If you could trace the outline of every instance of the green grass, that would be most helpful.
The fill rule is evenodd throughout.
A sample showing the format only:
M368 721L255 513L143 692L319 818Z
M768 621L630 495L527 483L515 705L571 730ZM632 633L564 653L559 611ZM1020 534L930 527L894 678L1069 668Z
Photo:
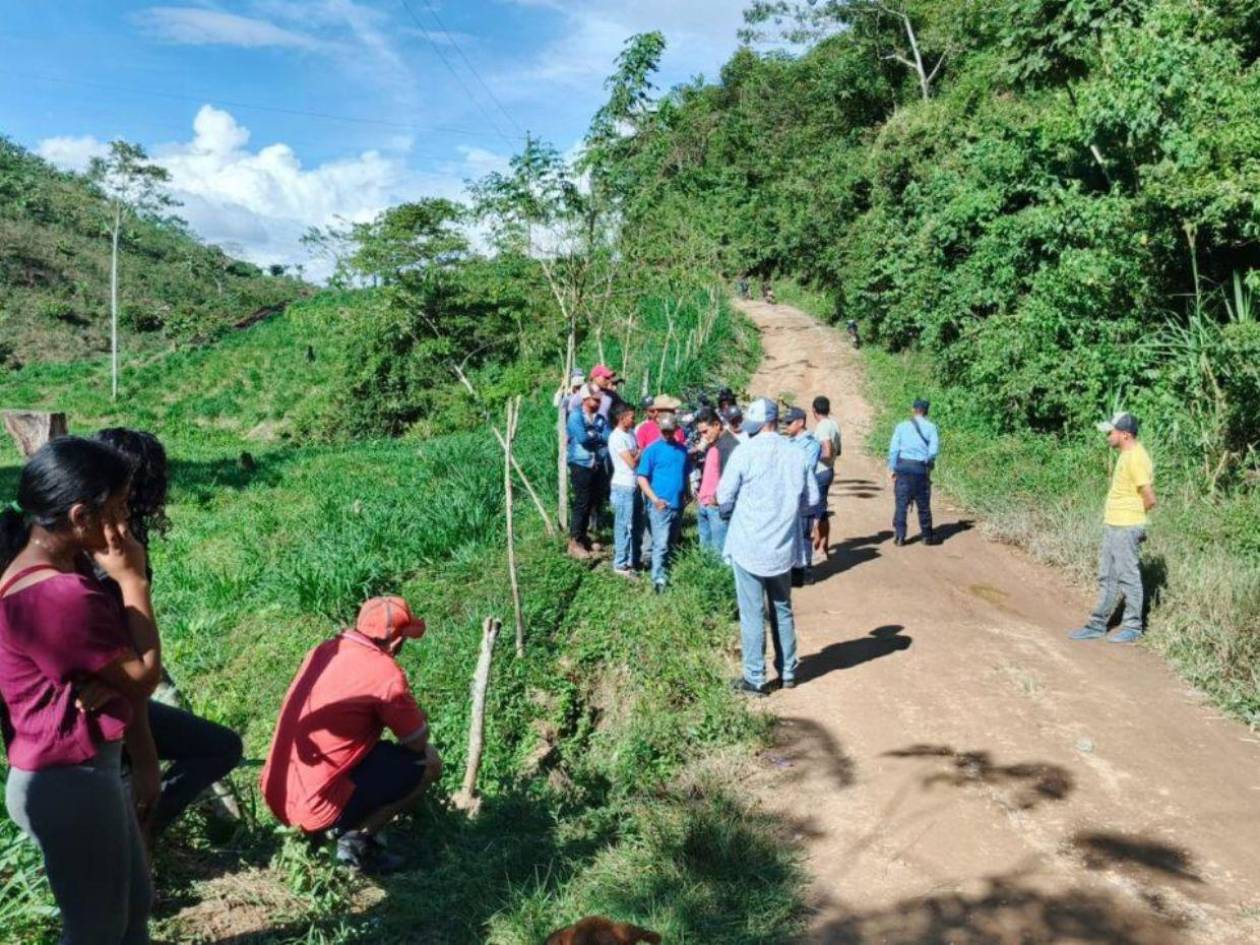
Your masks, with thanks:
M903 418L915 396L931 399L933 419L941 426L943 449L934 478L952 498L979 515L988 535L1022 546L1041 559L1067 570L1082 586L1093 585L1112 455L1101 435L1089 428L1066 438L1036 434L996 435L973 407L966 391L944 387L935 380L930 358L916 351L896 354L866 348L867 396L877 413L869 447L878 453L884 452L894 423ZM1260 724L1260 491L1253 486L1210 496L1198 465L1178 455L1160 436L1159 417L1148 418L1143 438L1154 459L1160 505L1153 514L1142 567L1152 602L1147 638L1191 682L1229 712L1254 727ZM789 283L775 287L782 298L821 318L831 319L834 308L824 295ZM1083 618L1082 614L1063 613L1064 628Z
M430 438L326 445L304 444L297 417L321 396L321 358L311 364L292 320L283 316L208 349L154 359L127 378L127 398L111 406L93 370L67 366L28 368L0 388L5 404L65 408L76 431L117 423L148 427L164 438L173 459L172 531L154 545L155 597L170 669L196 710L243 733L249 764L234 776L250 815L227 832L197 815L186 818L158 853L158 940L174 942L481 943L536 945L551 929L598 910L660 929L669 941L744 945L792 941L800 924L802 882L792 847L771 820L751 812L739 789L768 725L727 692L734 606L726 570L694 552L683 556L667 598L566 558L561 539L548 539L529 499L518 489L517 515L527 631L525 659L514 657L508 628L496 654L481 782L486 804L475 820L453 810L446 799L462 777L468 724L468 689L485 615L512 616L502 539L501 454L485 428ZM402 656L447 764L443 788L427 808L393 837L420 868L378 884L353 880L274 823L256 795L256 780L283 694L305 650L350 621L364 596L400 590L428 620L430 632ZM45 945L56 928L35 851L0 817L0 940ZM679 366L667 390L717 377L741 387L758 356L754 333L727 311L707 352ZM554 413L539 400L526 406L517 456L543 496L555 496ZM0 496L12 494L17 458L0 452ZM660 315L648 306L643 346L650 348ZM306 305L354 305L354 297L329 294Z

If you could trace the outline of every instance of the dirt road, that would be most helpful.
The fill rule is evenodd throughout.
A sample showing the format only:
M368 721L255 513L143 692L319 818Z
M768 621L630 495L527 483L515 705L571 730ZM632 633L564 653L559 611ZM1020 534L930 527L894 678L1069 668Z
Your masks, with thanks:
M754 395L830 396L846 442L832 494L832 557L818 568L818 581L795 593L802 685L766 701L782 720L780 746L765 755L758 791L766 806L796 824L814 880L811 942L880 945L1080 945L1230 945L1260 942L1260 739L1208 707L1153 654L1139 648L1067 641L1064 632L1087 614L1091 595L1016 550L988 541L938 496L934 505L943 546L892 546L891 491L883 463L862 451L871 416L860 390L860 362L840 334L787 306L745 305L762 330L766 357L751 386ZM944 462L948 462L948 427L943 428Z

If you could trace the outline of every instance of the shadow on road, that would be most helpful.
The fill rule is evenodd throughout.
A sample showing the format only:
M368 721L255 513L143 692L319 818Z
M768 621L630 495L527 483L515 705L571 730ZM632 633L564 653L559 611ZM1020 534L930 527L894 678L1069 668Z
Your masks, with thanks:
M877 546L891 539L894 535L890 529L869 535L850 538L831 545L830 556L815 565L813 571L815 583L833 575L843 572L880 556Z
M980 892L949 892L903 900L890 907L857 913L825 923L814 940L828 945L1042 945L1181 945L1186 920L1139 907L1111 893L1079 888L1050 893L1037 888L1019 875L989 878Z
M1109 832L1083 831L1072 837L1071 846L1080 853L1086 867L1092 870L1118 869L1123 872L1130 872L1135 867L1140 871L1200 884L1204 881L1193 868L1190 854L1186 851L1162 842L1143 837Z
M799 683L806 683L834 671L849 669L878 658L910 648L913 638L902 635L903 625L886 625L876 628L864 637L830 644L818 653L805 656L800 661L796 678Z
M1020 809L1029 810L1046 801L1062 801L1074 789L1074 779L1067 769L1059 765L1041 762L1028 762L1005 765L996 764L987 751L958 751L946 745L919 744L884 754L888 757L911 759L939 759L944 765L944 770L938 770L924 776L922 783L925 790L941 785L960 787L983 785L1010 788L1009 801Z

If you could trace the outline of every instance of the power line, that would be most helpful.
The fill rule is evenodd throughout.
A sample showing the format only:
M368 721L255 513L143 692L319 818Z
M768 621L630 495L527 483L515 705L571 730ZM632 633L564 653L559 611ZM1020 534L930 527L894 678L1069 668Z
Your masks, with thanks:
M506 134L492 123L493 131L481 131L445 125L422 126L411 123L298 109L286 107L227 100L211 94L191 95L131 87L11 70L0 67L0 73L38 81L61 83L68 85L203 104L209 101L231 108L260 111L302 117L378 126L416 132L435 131L477 137L492 135L509 141L524 137Z
M492 115L486 110L471 90L463 78L451 63L441 48L432 38L406 0L399 1L414 22L423 37L437 54L448 70L460 85L468 99L480 112L490 126L494 128L499 135L505 139L510 137L502 132Z
M490 87L484 80L480 73L469 59L455 37L454 33L448 29L431 0L422 0L430 14L437 23L440 29L446 36L474 77L498 109L519 133L524 135L525 131L510 113L506 109Z

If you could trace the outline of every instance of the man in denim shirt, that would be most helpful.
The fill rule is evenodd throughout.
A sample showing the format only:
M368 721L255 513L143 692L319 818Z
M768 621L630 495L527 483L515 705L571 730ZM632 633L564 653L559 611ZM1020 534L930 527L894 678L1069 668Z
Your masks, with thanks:
M776 403L764 398L753 402L745 413L745 423L752 438L734 450L722 474L716 497L720 508L730 519L724 551L733 568L740 619L743 674L734 684L737 691L756 697L768 694L765 678L765 599L770 598L769 619L775 653L775 665L784 688L794 687L797 664L794 619L791 604L791 571L802 552L801 509L816 506L819 500L817 481L800 448L778 433L778 411Z
M893 433L888 454L888 466L895 488L894 543L899 546L905 544L908 506L912 500L917 508L921 534L926 545L935 545L940 543L934 535L931 508L931 472L939 450L939 435L936 425L927 419L930 403L922 399L915 399L911 418L898 424Z
M581 559L589 557L592 549L589 534L589 527L596 498L604 492L602 477L607 476L607 447L609 432L607 422L598 412L603 392L596 385L588 384L579 391L582 397L581 408L570 412L567 423L567 460L571 478L572 506L570 521L570 538L568 551L571 556Z

